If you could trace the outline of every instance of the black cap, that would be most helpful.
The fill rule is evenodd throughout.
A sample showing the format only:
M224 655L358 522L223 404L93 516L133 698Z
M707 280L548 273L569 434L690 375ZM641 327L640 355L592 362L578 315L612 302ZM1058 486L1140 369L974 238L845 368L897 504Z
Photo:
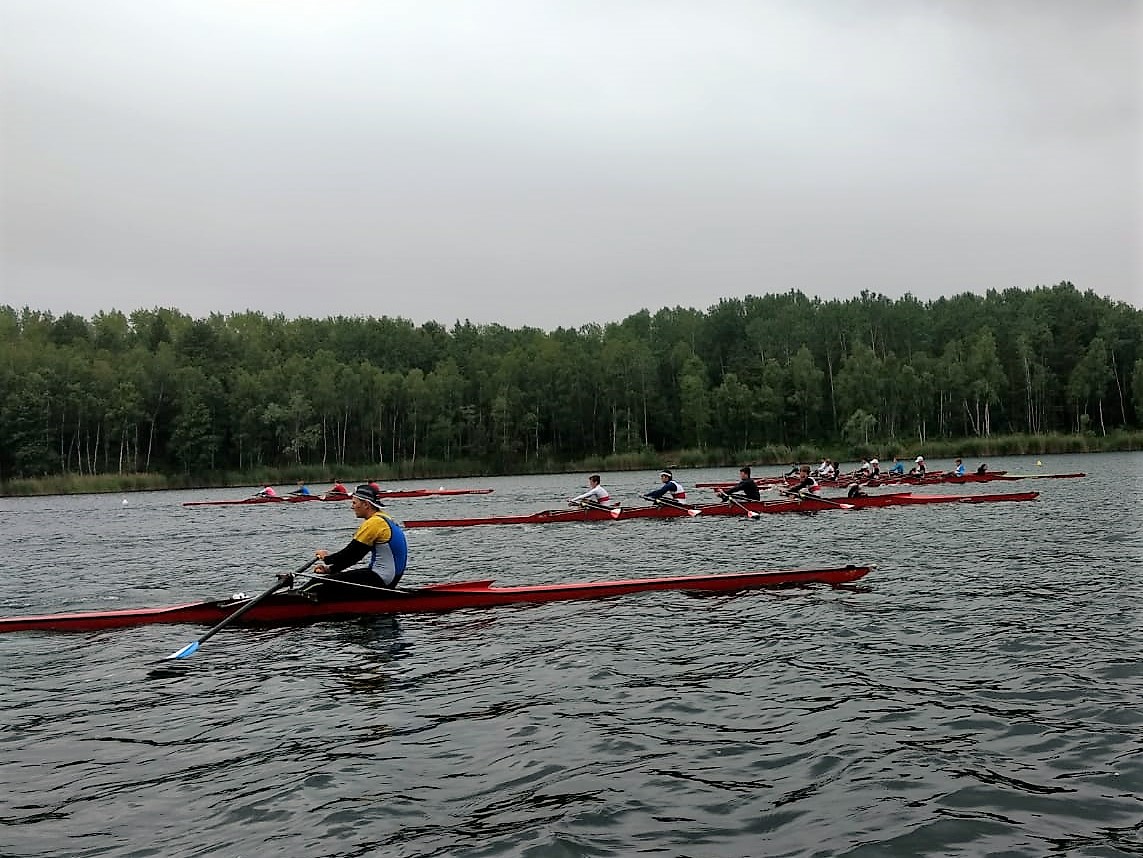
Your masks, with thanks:
M380 502L378 492L372 485L358 485L354 491L352 497L361 499L369 503L376 508L382 508L384 505Z

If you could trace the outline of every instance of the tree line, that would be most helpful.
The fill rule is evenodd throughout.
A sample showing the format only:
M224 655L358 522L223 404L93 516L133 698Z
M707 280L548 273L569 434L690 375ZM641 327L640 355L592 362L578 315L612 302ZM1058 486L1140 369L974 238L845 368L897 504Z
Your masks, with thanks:
M490 471L517 472L594 455L715 448L732 455L769 445L796 446L827 441L862 446L1009 433L1100 433L1139 426L1143 408L1143 311L1063 284L923 301L908 295L896 301L867 291L847 301L812 299L797 291L721 301L704 312L680 307L638 312L618 322L549 331L457 322L451 327L387 317L288 318L251 312L193 318L173 309L100 312L91 318L0 306L0 480L62 474L157 473L195 474L289 465L361 466L422 460L476 463Z

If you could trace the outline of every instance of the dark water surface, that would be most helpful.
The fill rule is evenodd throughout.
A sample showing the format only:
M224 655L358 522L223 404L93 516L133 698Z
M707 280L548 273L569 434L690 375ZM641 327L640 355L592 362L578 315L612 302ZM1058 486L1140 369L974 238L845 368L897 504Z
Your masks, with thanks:
M1143 855L1142 453L994 460L991 465L1020 473L1087 471L1088 478L968 485L966 492L1040 490L1037 503L918 507L800 515L410 531L413 561L406 584L491 577L508 584L874 562L863 589L813 588L698 598L679 593L221 633L177 669L150 675L156 661L201 634L201 627L160 626L93 633L0 635L0 856L682 856ZM182 508L184 500L243 495L215 492L41 498L0 500L6 568L0 579L0 614L155 605L264 590L275 572L296 568L316 547L341 548L356 523L344 504ZM388 511L406 518L529 512L558 505L583 479L576 476L453 480L448 484L495 487L494 495L394 501ZM626 501L657 484L654 474L616 474L604 483ZM731 470L682 472L684 483L732 477Z

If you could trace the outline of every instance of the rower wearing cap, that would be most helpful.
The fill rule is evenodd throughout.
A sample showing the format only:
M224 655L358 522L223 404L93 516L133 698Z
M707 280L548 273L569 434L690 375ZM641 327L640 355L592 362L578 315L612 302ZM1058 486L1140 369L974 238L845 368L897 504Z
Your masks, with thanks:
M674 479L671 471L667 470L662 470L659 476L661 483L659 487L647 493L644 497L649 500L660 500L669 494L671 500L679 502L685 502L686 498L686 491L678 481Z
M351 496L351 504L355 516L363 520L348 545L339 551L331 553L323 549L315 550L315 555L321 562L315 568L315 572L333 581L373 587L393 588L400 580L407 566L407 542L402 526L381 510L383 506L375 489L370 485L358 485ZM368 556L368 566L355 569L348 568ZM310 584L306 589L327 587L326 580ZM369 591L362 589L359 595L367 595Z
M954 461L954 467L951 474L956 477L962 477L966 475L966 469L961 458L956 458Z
M880 472L879 461L877 458L872 458L869 460L870 470L870 477L876 477L880 476Z
M743 466L740 470L740 481L733 486L716 492L722 500L728 500L733 496L740 493L748 500L759 501L761 497L757 483L751 478L751 467Z
M924 477L926 473L926 469L924 457L920 455L918 455L915 460L914 466L909 470L909 476Z

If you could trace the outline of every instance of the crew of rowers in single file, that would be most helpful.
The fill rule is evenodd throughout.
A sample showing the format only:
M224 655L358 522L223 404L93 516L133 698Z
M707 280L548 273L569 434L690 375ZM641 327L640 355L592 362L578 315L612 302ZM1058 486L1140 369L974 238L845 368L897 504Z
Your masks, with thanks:
M826 458L815 468L805 465L793 465L785 477L798 479L798 483L779 489L782 493L797 496L821 491L819 480L836 480L841 473L838 462ZM663 469L659 475L660 485L641 496L657 504L684 506L686 502L686 491L670 470ZM568 505L608 509L614 508L608 490L603 487L600 474L591 474L588 479L587 490L568 499ZM749 501L761 501L759 486L752 477L751 467L747 465L739 469L739 482L716 492L721 499L728 502L737 497ZM856 481L849 487L849 497L863 496L862 482L882 476L878 458L864 459L851 475ZM321 496L327 499L350 497L350 492L341 481L335 481L334 485ZM926 473L924 456L917 456L907 476L924 477ZM904 464L895 456L892 465L884 474L896 476L906 475ZM311 496L312 492L302 481L286 496ZM266 486L253 497L276 498L282 497L270 486ZM961 458L956 458L951 474L955 476L965 476L966 470ZM987 467L983 462L977 469L978 474L986 473ZM375 481L367 484L376 491L382 490Z
M883 473L877 458L863 459L861 464L849 475L855 479L848 489L848 497L865 496L863 484L882 475L924 477L927 473L924 457L918 455L908 473L898 457L894 457L892 466ZM820 492L821 486L819 480L835 480L840 472L836 461L825 459L816 469L806 465L795 465L784 475L788 479L796 476L798 481L792 485L783 486L778 491L789 496L798 497ZM685 507L686 492L681 483L675 479L671 471L664 469L659 476L661 485L641 496L654 503ZM761 501L760 487L752 476L751 466L740 467L738 483L715 491L722 501L733 502L737 499L748 501ZM618 504L612 505L610 493L603 487L599 473L588 477L588 490L568 499L568 505L593 508L614 509ZM962 459L957 457L950 475L965 476L966 472ZM975 473L982 474L987 471L987 464L981 463Z
M339 479L333 486L320 496L326 499L348 499L352 494ZM313 492L304 483L299 481L296 488L285 495L289 497L312 496ZM258 498L278 498L282 497L272 486L266 486L252 496ZM374 481L367 484L376 491L381 491L380 486Z

